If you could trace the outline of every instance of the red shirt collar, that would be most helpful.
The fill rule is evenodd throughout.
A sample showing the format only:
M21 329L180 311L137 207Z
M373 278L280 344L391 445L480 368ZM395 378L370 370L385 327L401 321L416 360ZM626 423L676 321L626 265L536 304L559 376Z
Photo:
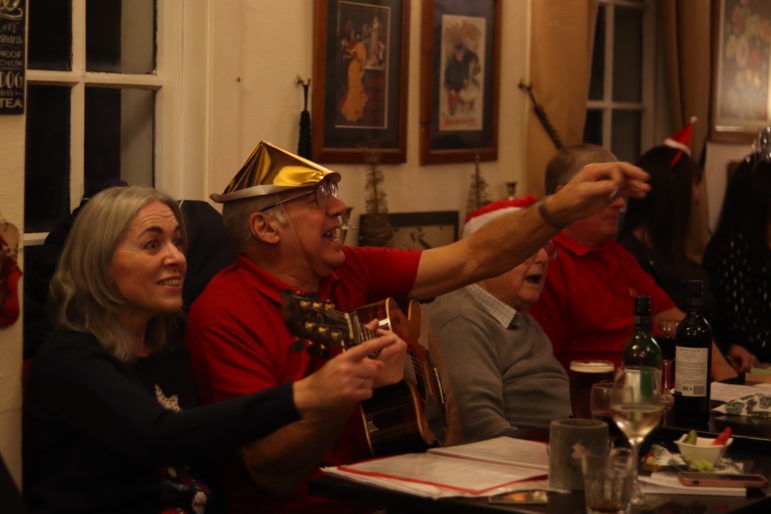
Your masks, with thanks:
M553 237L553 241L566 250L575 255L580 257L592 252L597 252L602 245L599 247L590 247L581 243L569 235L563 230Z
M281 292L285 289L290 289L297 292L295 287L279 279L270 273L260 267L245 255L239 254L238 256L240 269L254 281L258 284L261 292L269 298L279 304L281 303ZM320 283L318 291L313 291L319 294L320 299L327 299L339 279L334 270L329 276L324 278ZM300 294L307 294L311 291L300 291Z

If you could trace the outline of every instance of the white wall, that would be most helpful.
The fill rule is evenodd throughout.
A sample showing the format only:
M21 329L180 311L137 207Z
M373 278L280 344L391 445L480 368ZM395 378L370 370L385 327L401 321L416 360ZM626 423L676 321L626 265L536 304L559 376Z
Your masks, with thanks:
M21 476L21 428L20 424L21 402L22 328L22 316L15 323L7 328L0 328L0 452L19 485ZM23 230L24 152L24 139L25 117L18 115L0 115L0 199L0 213L5 220L16 225L21 234ZM18 259L21 267L23 262L23 249L20 248ZM21 279L19 287L24 283Z
M265 139L291 151L297 151L300 113L303 107L302 88L296 84L296 77L311 78L312 62L313 11L312 2L305 0L286 0L281 2L254 0L241 0L217 5L212 21L214 36L212 115L213 119L211 192L222 190L260 140ZM412 0L411 7L407 134L407 163L399 165L383 165L389 212L458 210L463 217L474 163L419 166L419 95L421 16L421 0ZM527 78L527 58L529 1L503 0L499 146L499 161L480 164L493 200L506 197L504 181L519 180L518 195L526 191L523 179L526 97L517 87L520 78ZM332 165L332 169L342 172L341 195L348 204L354 207L352 223L357 225L358 215L363 214L367 168L363 165ZM346 242L356 241L352 234Z

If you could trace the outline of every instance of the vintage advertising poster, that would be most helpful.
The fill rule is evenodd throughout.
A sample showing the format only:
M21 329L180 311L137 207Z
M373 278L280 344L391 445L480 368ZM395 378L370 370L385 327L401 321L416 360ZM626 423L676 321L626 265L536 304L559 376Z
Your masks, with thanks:
M486 20L481 17L444 14L441 17L441 47L439 76L441 84L439 91L439 131L455 131L482 130L484 121L483 116L485 82L485 64Z
M389 90L388 86L389 64L389 34L391 23L391 7L358 2L349 2L341 1L339 5L337 24L337 34L338 52L335 65L336 73L335 85L337 106L334 125L336 128L383 129L388 127L388 118Z

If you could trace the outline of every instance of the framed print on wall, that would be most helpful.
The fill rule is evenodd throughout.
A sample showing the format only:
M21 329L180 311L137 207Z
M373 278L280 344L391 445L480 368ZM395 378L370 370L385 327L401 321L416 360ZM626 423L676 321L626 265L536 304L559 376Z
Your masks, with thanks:
M497 159L501 0L423 0L422 26L420 153L420 164L430 164L475 161L477 154L480 161L492 161Z
M376 147L381 163L400 163L406 161L406 133L409 18L410 0L316 0L314 12L314 45L312 117L313 160L323 163L365 163L365 152Z
M710 139L717 142L734 143L750 143L758 130L771 122L771 85L769 70L771 63L771 3L766 0L718 0L713 2L713 76L712 121L710 127Z
M458 211L432 211L428 212L413 212L388 214L388 223L392 230L392 234L385 246L400 249L419 249L423 250L446 245L455 242L458 238ZM373 241L368 240L364 233L360 231L359 238L359 246L372 246ZM360 215L360 227L365 226L367 215Z

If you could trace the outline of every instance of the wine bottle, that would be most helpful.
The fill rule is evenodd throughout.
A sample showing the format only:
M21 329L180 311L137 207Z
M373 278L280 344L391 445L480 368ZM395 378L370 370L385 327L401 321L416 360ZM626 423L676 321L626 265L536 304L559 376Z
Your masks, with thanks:
M676 421L687 427L698 427L708 423L710 407L710 369L712 345L712 332L709 324L703 316L703 282L698 280L688 281L688 306L686 316L679 325L675 341L675 388L673 413Z
M621 362L624 367L649 367L661 370L662 364L662 352L658 344L651 334L650 296L636 296L634 304L634 332L623 348Z

